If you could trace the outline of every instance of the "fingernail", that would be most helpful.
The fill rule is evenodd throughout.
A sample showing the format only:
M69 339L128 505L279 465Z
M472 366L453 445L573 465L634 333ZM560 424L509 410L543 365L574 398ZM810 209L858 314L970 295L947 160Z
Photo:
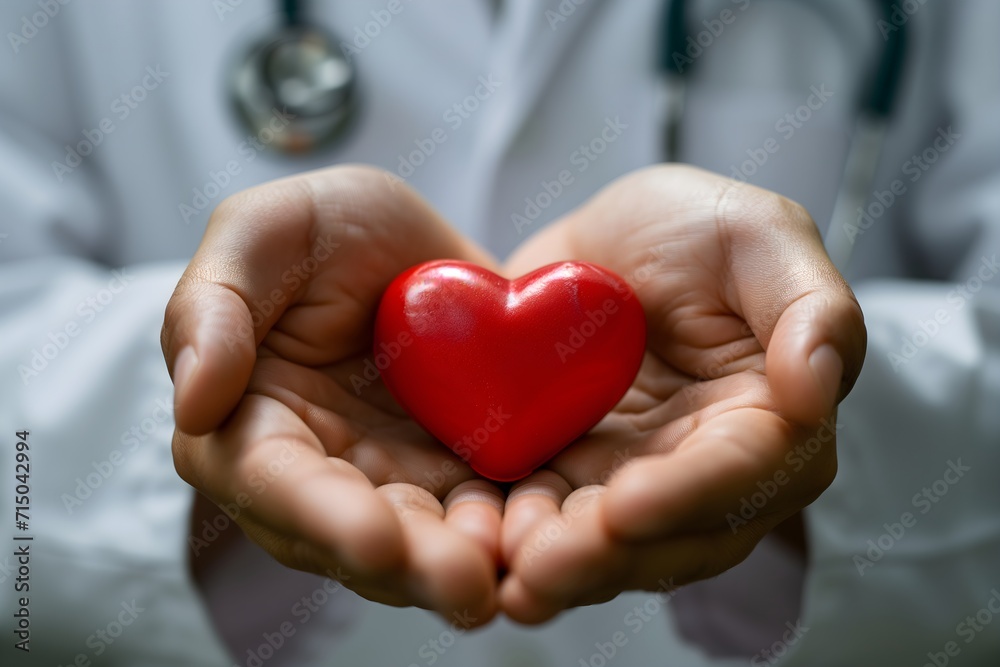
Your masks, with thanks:
M808 362L821 396L824 398L826 407L830 410L834 408L838 397L843 371L843 362L834 348L829 344L823 344L810 355Z
M196 351L192 346L188 345L182 349L175 360L173 377L175 389L175 407L180 401L197 369L199 361Z

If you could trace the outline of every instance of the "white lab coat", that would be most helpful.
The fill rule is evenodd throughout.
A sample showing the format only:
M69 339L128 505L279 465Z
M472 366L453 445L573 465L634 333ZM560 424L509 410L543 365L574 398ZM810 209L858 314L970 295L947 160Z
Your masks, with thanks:
M364 105L357 129L343 144L306 159L257 154L225 105L225 71L240 46L275 24L275 3L269 2L4 2L0 14L5 39L0 69L0 413L6 444L15 430L31 429L32 478L31 656L1 649L21 664L71 664L77 655L121 665L246 665L246 654L230 660L185 572L191 490L177 479L169 459L171 388L156 341L164 304L214 205L231 193L278 176L338 162L357 161L399 171L460 229L501 254L617 176L662 159L654 57L660 1L507 0L497 22L490 2L470 1L439 6L402 0L402 11L377 30L369 23L388 3L377 0L310 7L313 18L349 41L367 27L374 35L355 54ZM994 35L1000 8L985 0L920 5L909 21L911 49L901 99L878 170L878 191L903 178L908 191L859 237L850 274L866 312L870 338L866 369L840 412L840 476L806 515L811 551L800 621L808 629L782 650L787 665L919 664L954 640L964 664L979 664L1000 653L997 625L969 635L965 620L987 606L1000 580L1000 488L993 482L1000 459L1000 282L987 269L1000 246L1000 51ZM697 58L688 91L682 159L728 175L771 136L781 147L749 180L805 203L822 228L830 217L860 85L883 41L866 1L835 3L823 17L808 3L696 2L692 26L730 9L736 18ZM541 633L500 626L461 640L436 664L467 664L486 645L497 665L528 656L541 664L572 664L591 655L603 629L618 629L630 604L583 611ZM323 629L364 607L347 593L338 593L316 621L265 664L316 664L347 644L341 664L430 664L418 640L351 647L350 638ZM662 619L617 664L671 663L659 638L671 630ZM905 165L950 126L961 136L914 182ZM916 520L861 576L856 561L906 511ZM806 101L814 85L834 91L791 135L777 121ZM448 137L411 174L400 165L437 127ZM914 498L959 462L970 469L932 503ZM532 202L564 168L574 181L533 217ZM492 90L460 124L448 110L480 87L483 76ZM398 637L429 620L410 610L390 613ZM605 151L592 161L577 150L614 126ZM77 165L67 164L67 148L85 140L98 145ZM982 269L981 287L956 298L954 281L966 284ZM717 580L744 587L748 564ZM4 473L2 504L13 515L11 475ZM243 590L280 574L256 563L257 576ZM0 559L0 578L11 587L13 561ZM290 587L310 591L318 581L302 575ZM10 620L16 604L5 591L1 616ZM911 359L897 361L906 338L917 350ZM763 607L773 592L751 591ZM240 581L216 595L235 597Z

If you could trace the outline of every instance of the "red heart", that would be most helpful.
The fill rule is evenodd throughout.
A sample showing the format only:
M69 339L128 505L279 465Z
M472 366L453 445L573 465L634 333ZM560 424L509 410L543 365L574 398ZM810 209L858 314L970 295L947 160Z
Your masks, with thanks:
M417 422L449 447L483 476L500 481L512 481L526 476L596 424L623 397L638 371L645 349L645 320L643 310L626 282L606 269L584 262L565 262L546 266L512 282L467 262L445 260L425 263L403 272L389 285L380 304L375 327L375 361L390 392Z

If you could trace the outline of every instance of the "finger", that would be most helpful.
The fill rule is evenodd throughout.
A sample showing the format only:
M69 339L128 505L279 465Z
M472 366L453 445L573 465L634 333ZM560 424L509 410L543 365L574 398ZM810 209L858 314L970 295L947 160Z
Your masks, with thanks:
M603 529L598 511L578 515L561 540L532 560L517 560L499 589L500 608L515 621L530 624L545 622L565 609L609 600L628 590L653 590L662 602L680 585L718 575L744 560L768 529L758 520L753 529L736 535L721 531L641 544L627 543L613 539Z
M718 219L724 226L730 250L729 265L738 294L739 310L767 351L766 366L770 386L784 414L801 423L814 424L828 415L853 386L865 357L866 335L862 311L849 286L828 258L815 223L804 208L779 196L759 189L732 186L720 197Z
M276 560L287 567L316 574L334 580L369 600L392 606L412 606L417 603L406 591L405 570L395 568L382 571L356 571L337 560L336 554L311 542L277 532L241 514L236 521L247 536L271 555Z
M652 591L661 596L661 602L679 586L716 575L741 562L746 557L713 537L697 536L648 545L628 545L600 539L595 531L593 540L574 542L574 547L584 550L569 554L551 553L543 554L535 570L513 570L501 585L499 595L501 610L515 621L531 625L546 622L568 608L606 602L626 591L639 590ZM571 573L584 572L590 575L589 581L570 587L555 588L554 583L570 580ZM586 570L595 562L602 562L601 568Z
M496 613L495 580L495 567L493 561L479 545L444 521L445 511L439 501L425 489L408 484L389 484L378 488L377 493L391 503L399 514L402 523L406 546L407 584L414 599L419 600L421 606L435 611L447 621L461 623L465 628L481 625L489 621Z
M507 497L501 533L501 550L504 562L509 564L515 559L518 549L538 547L529 543L528 538L533 528L540 522L560 515L562 504L572 491L571 487L562 477L551 471L542 470L533 474L513 487ZM536 536L539 540L543 540L545 536Z
M443 504L446 514L446 524L481 546L495 564L501 563L500 548L500 535L504 504L503 493L494 485L482 480L471 480L458 485L448 494Z
M482 550L444 524L442 520L444 512L439 502L427 491L409 484L388 484L377 490L378 498L397 513L402 529L405 558L390 568L358 567L339 561L338 554L309 539L276 531L273 527L259 523L256 518L243 515L238 520L245 532L284 565L333 578L363 597L373 601L394 606L416 606L437 612L447 621L468 629L487 623L496 613L494 589L495 574Z
M624 552L612 553L610 537L603 528L597 504L600 487L589 487L568 496L563 512L538 520L524 537L524 544L515 551L510 563L510 570L501 585L499 594L500 604L505 613L517 622L533 624L546 621L573 604L574 600L590 595L606 579L608 569L620 570L622 563L613 563L609 559L624 557Z
M501 583L498 592L498 598L499 608L512 620L518 623L529 625L535 625L547 622L566 609L567 605L557 598L546 596L540 592L532 589L517 573L509 572Z
M802 445L806 431L765 410L746 408L725 413L702 425L673 452L637 459L610 483L603 504L605 526L616 537L627 540L659 539L680 532L715 530L728 526L734 534L743 530L749 519L770 517L776 522L811 502L831 483L836 473L835 432L817 432L814 448L811 438L808 450L797 451L796 444Z
M598 603L612 598L626 591L649 591L661 596L661 602L679 587L697 581L717 576L745 560L768 530L760 524L753 530L735 536L725 531L707 534L693 535L638 545L610 541L606 550L617 555L604 557L606 561L615 565L604 567L586 590L578 591L564 602L567 607Z
M179 430L199 435L212 429L231 411L247 386L256 356L256 346L296 293L283 292L282 274L308 257L316 204L303 180L286 179L255 188L225 200L214 212L201 245L178 284L166 308L161 340L164 354L175 385L175 417ZM281 294L280 304L270 293L277 289ZM253 304L269 304L268 309Z
M380 171L354 166L341 166L267 183L226 199L214 212L200 247L168 303L161 338L164 354L176 386L176 418L179 429L198 435L216 427L232 409L248 384L257 345L271 333L270 342L281 356L308 366L340 360L349 345L351 355L367 347L375 308L383 290L400 271L423 261L445 257L462 258L493 268L491 257L448 226L414 191ZM327 317L315 317L316 307L329 307ZM271 331L280 318L284 326Z
M181 477L203 492L217 504L238 509L241 515L278 534L328 550L334 560L359 573L379 573L399 567L405 558L402 528L395 512L374 490L366 478L344 461L327 457L315 436L286 407L264 396L247 396L225 427L208 439L178 434L174 441L174 460Z
M692 256L707 257L711 268L697 305L702 308L715 303L744 319L767 352L766 370L780 409L798 423L813 424L831 413L836 403L848 393L859 374L866 348L866 335L861 310L848 285L827 256L815 224L803 207L774 193L687 166L663 165L635 172L615 182L563 221L576 259L594 261L620 273L634 284L650 318L664 320L676 315L677 288L671 281L691 276L683 268ZM622 221L625 229L605 224L610 216ZM728 326L738 328L734 317Z

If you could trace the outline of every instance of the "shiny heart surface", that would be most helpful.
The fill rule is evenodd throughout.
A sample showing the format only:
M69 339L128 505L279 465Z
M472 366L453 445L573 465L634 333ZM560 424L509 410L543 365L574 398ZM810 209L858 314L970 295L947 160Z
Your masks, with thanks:
M512 481L528 475L601 420L632 385L645 350L646 324L643 310L628 283L604 268L584 262L566 262L549 265L512 281L470 263L442 259L422 264L401 273L388 287L379 306L375 330L375 362L389 391L417 422L485 477L499 481Z

